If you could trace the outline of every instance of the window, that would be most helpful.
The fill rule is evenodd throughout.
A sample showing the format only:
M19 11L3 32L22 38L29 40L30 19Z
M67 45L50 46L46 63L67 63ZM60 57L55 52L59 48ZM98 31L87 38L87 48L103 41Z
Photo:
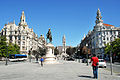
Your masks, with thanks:
M108 32L106 32L107 34L108 36Z
M25 50L25 46L22 46L22 49Z
M23 40L25 40L25 36L23 36Z
M111 36L112 35L112 31L110 31Z
M15 34L17 34L17 31L15 31Z
M105 29L105 27L102 28Z
M23 40L23 45L25 45L25 42Z
M110 37L110 40L112 40L112 37Z
M9 40L12 40L12 36L8 37L11 39Z
M10 26L11 31L12 30L12 26Z
M18 45L20 45L20 42L18 42Z
M20 40L20 36L18 36L18 40Z
M12 35L12 31L10 31L10 35Z
M99 36L101 34L99 31Z
M15 36L15 40L17 40L17 36Z
M103 40L105 40L105 37L103 37Z
M103 35L105 35L105 32L103 32Z
M107 39L108 40L109 40L108 36Z
M114 40L116 38L114 35Z
M115 30L114 33L115 34L116 34Z

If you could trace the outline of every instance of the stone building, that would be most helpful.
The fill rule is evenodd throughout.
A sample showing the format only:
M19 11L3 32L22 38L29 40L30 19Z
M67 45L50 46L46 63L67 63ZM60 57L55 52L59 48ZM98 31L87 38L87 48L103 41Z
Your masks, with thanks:
M91 53L94 53L98 55L99 56L103 57L104 56L104 52L105 44L109 43L110 42L115 40L115 38L119 38L119 36L120 28L118 27L116 27L113 25L103 23L103 22L100 10L98 8L97 12L96 21L95 20L96 25L95 25L93 30L88 32L89 33L85 36L84 37L81 41L80 46L81 49L85 46L91 50Z
M33 29L28 27L25 16L24 11L22 11L22 15L21 15L19 24L17 25L16 26L15 21L7 24L6 23L4 27L1 31L0 34L2 35L6 35L7 40L8 44L10 42L16 44L20 46L20 53L23 54L27 54L28 53L30 49L35 50L39 49L37 48L39 47L43 47L42 39L44 38L43 36L41 40L41 38L38 38L38 35L33 32Z

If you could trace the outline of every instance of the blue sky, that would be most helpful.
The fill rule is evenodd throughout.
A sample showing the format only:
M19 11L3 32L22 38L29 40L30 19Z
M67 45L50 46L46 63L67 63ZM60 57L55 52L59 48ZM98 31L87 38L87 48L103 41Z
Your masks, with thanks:
M119 27L120 25L120 0L0 0L0 30L3 28L4 24L8 22L13 22L11 21L15 20L17 26L20 20L21 12L24 10L26 18L26 21L31 29L33 27L34 32L40 36L42 34L46 37L47 32L49 28L51 28L53 39L53 43L55 46L59 46L62 45L62 36L65 35L66 37L66 45L71 46L77 46L80 42L84 35L85 34L87 34L89 30L92 30L95 24L96 16L97 9L99 8L101 12L103 21L105 23L113 25L117 27Z

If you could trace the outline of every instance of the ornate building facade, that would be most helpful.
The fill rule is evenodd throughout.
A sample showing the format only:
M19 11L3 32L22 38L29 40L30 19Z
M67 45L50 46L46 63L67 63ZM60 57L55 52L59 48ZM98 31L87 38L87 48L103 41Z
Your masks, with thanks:
M24 11L22 11L22 14L20 18L20 23L19 21L18 27L15 23L15 21L7 24L5 24L4 28L1 30L0 34L2 35L6 35L7 41L8 43L12 42L10 43L16 44L20 46L20 53L23 54L27 54L28 53L30 49L35 50L39 49L37 48L39 47L43 47L43 43L44 45L43 40L44 36L40 36L40 38L38 38L38 35L33 32L33 29L28 27L25 16Z
M87 43L87 49L88 47L91 51L91 53L94 53L98 55L99 56L103 57L104 56L104 52L105 44L106 44L114 40L116 39L114 38L119 38L119 36L120 28L118 27L116 27L113 25L103 23L103 22L100 10L98 8L97 12L96 21L95 20L96 25L95 25L93 30L88 32L89 33L85 36L84 37L81 41L80 46L81 50L84 46L86 46Z

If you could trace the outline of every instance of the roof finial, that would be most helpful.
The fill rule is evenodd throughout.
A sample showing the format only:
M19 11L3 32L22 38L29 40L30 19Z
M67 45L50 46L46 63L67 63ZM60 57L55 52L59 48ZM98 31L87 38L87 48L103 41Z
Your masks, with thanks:
M100 18L102 18L101 13L99 8L98 7L97 13L96 20L97 18L96 23L96 24L101 23L103 23L103 20Z
M27 22L26 24L24 12L23 10L22 13L20 20L20 24L25 25L27 25Z
M63 43L65 43L66 42L65 35L63 35Z

